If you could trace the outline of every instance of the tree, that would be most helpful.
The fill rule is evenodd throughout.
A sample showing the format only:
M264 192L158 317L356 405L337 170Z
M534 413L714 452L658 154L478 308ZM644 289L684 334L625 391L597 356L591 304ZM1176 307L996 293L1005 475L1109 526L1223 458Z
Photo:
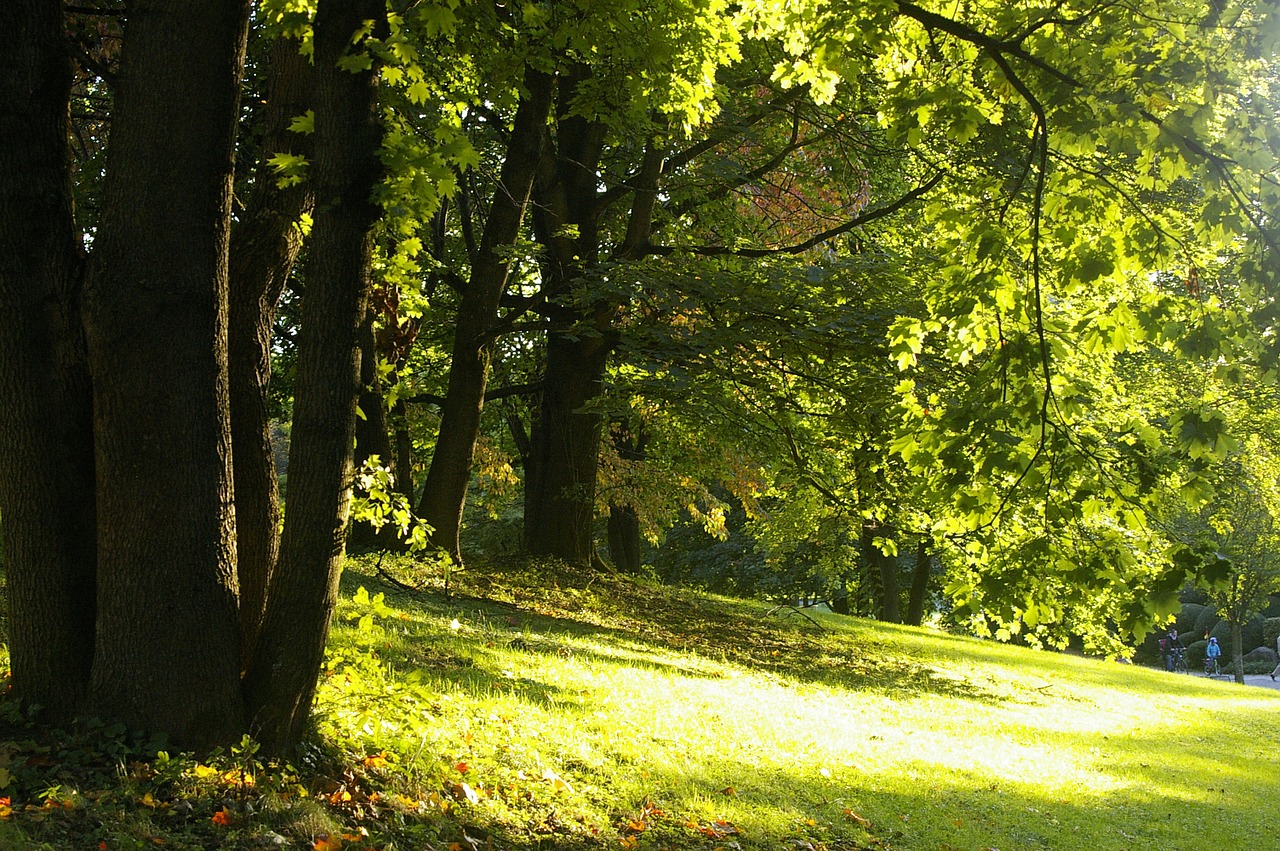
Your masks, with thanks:
M250 4L151 2L131 7L118 68L111 75L111 127L91 252L85 264L72 207L66 120L73 71L58 3L25 2L6 7L6 21L31 38L5 58L0 239L7 249L0 294L14 319L0 331L0 349L15 367L0 391L7 409L5 460L14 474L1 495L14 618L14 691L57 721L85 711L196 745L232 741L253 725L273 749L295 742L306 719L333 602L336 557L341 551L356 381L353 332L364 316L369 227L378 214L369 199L379 176L377 122L371 121L373 66L351 52L352 34L383 14L381 4L322 4L316 26L318 66L319 188L328 204L319 219L308 309L311 327L298 389L295 473L281 564L272 580L256 655L246 653L256 613L241 608L238 592L228 376L228 303L233 159ZM244 658L252 661L242 690Z

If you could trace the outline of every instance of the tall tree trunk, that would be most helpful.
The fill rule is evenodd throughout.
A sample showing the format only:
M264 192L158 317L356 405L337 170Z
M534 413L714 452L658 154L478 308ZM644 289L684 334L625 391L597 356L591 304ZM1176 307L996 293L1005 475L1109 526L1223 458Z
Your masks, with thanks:
M601 216L606 208L600 203L598 167L605 137L604 125L575 115L576 86L590 75L589 69L578 68L560 83L555 160L542 174L538 239L548 248L543 285L552 304L548 311L553 330L549 331L542 403L532 431L532 445L526 468L524 542L529 554L557 557L583 566L592 563L594 552L593 529L599 449L604 421L590 405L602 395L607 361L618 337L614 325L622 301L610 297L593 299L584 307L554 302L569 295L583 273L597 264ZM665 148L656 143L647 144L639 169L628 182L632 197L625 234L612 260L622 262L641 256L650 236Z
M931 570L931 561L929 553L929 544L927 538L918 542L912 574L912 580L909 596L906 623L915 626L920 626L923 621L925 604Z
M168 732L179 745L228 741L243 729L228 398L227 350L227 266L234 143L249 10L248 0L154 0L132 4L125 32L105 174L102 211L84 305L94 393L98 523L97 639L90 688L90 712L143 729Z
M455 330L447 394L441 408L441 421L436 445L417 512L434 530L432 542L461 561L459 534L494 346L493 332L510 265L509 248L517 239L542 153L546 121L551 107L553 80L550 75L530 69L525 72L525 92L517 110L499 182L468 283L462 289Z
M342 55L365 47L351 44L354 33L372 19L375 35L386 30L386 7L382 0L320 0L315 21L315 187L317 203L304 300L289 470L288 503L277 569L273 575L260 639L244 681L253 727L267 750L280 753L294 746L306 729L337 593L349 509L356 400L360 385L359 331L366 318L372 250L371 229L379 214L371 194L382 173L378 155L383 131L377 117L377 67L354 73L337 66Z
M77 712L90 675L94 636L96 555L91 390L78 310L81 253L73 215L68 166L68 106L72 73L64 39L62 4L38 0L13 0L0 7L0 25L10 42L0 56L0 316L0 466L0 502L10 618L10 660L14 693L30 705L41 705L50 721L64 721Z
M524 533L526 550L534 556L551 556L582 566L590 564L593 552L593 524L595 513L595 484L602 427L602 415L583 406L601 396L605 366L611 344L603 338L560 331L548 334L547 362L540 414L532 432L532 451L526 471Z
M297 39L277 38L271 46L269 79L262 145L264 162L257 168L253 190L244 213L232 233L230 267L229 374L241 621L246 656L250 654L263 616L270 575L278 556L280 515L278 480L271 437L267 395L271 372L271 337L278 304L303 242L299 219L312 210L314 198L308 182L283 189L265 158L277 152L309 153L309 137L288 130L293 118L306 112L310 104L310 64Z

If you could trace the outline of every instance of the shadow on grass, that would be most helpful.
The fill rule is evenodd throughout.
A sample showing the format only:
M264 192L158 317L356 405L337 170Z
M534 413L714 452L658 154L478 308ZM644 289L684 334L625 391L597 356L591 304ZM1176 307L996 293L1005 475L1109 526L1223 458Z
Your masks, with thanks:
M860 691L923 694L992 701L1008 700L1008 694L976 679L961 678L894 651L890 634L876 636L870 629L853 633L826 631L806 620L765 617L749 618L739 606L666 588L650 588L631 580L607 575L552 576L548 585L509 585L510 575L484 589L483 576L468 577L483 590L498 591L491 599L475 595L445 597L439 591L411 594L384 583L379 577L353 570L343 576L351 591L360 585L378 589L399 605L431 609L440 615L463 614L497 632L494 642L528 653L571 653L579 658L617 664L620 655L632 666L698 677L720 678L717 662L766 673L797 683ZM479 693L502 686L511 678L487 667L484 672L471 670L462 675L443 674L443 678ZM556 642L554 636L585 639L617 648L617 656ZM698 656L699 662L654 659L655 647L683 656ZM529 629L541 635L537 640L523 637ZM412 653L406 653L406 665L413 667Z

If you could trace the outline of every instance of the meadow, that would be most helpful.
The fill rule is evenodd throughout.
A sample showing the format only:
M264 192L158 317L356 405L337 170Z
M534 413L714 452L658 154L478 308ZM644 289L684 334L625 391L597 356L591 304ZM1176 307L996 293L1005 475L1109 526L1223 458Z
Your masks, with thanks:
M0 754L0 848L109 849L173 848L444 849L901 849L907 851L1058 849L1186 851L1280 847L1277 691L942 633L680 591L620 576L588 575L538 563L469 569L449 577L449 589L403 562L356 559L349 564L317 701L317 734L287 763L264 758L250 739L217 755L187 755L90 722L49 737L27 724L21 707L6 702Z

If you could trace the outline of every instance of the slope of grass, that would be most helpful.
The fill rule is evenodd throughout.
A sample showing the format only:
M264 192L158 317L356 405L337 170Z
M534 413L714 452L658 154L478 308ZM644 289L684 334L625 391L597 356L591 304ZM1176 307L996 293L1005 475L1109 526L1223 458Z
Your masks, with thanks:
M409 593L383 583L370 560L352 563L318 700L318 736L291 765L262 763L250 742L219 756L158 758L117 730L115 749L84 745L89 735L0 742L0 775L12 800L0 809L0 847L133 848L152 847L450 849L496 848L749 849L1179 849L1266 848L1280 832L1274 804L1279 796L1277 692L847 618L772 614L767 607L531 564L455 575L453 593Z

